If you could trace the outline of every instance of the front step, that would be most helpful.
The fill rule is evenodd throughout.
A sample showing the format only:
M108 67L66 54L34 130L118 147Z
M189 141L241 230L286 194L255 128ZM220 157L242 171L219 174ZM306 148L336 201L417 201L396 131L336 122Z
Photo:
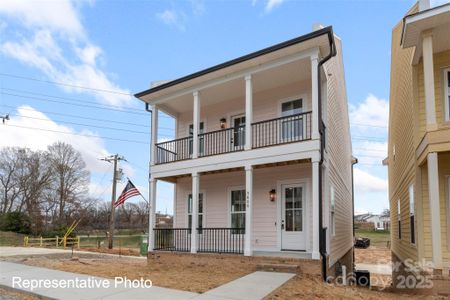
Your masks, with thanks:
M259 271L276 272L289 273L293 273L296 274L300 273L300 267L299 265L287 264L277 264L265 263L261 263L256 266L256 269Z

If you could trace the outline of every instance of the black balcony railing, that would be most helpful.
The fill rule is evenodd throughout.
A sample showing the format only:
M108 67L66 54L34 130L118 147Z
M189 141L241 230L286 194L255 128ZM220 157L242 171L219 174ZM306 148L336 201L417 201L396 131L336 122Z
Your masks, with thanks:
M244 150L245 140L245 125L237 127L229 128L215 131L199 134L200 149L199 150L199 156L208 156L215 155L232 152Z
M161 142L156 144L157 151L156 152L156 163L160 164L177 161L189 159L192 154L192 144L193 140L192 136L187 137L169 141Z
M154 250L169 251L185 252L189 252L191 247L191 229L187 228L161 228L157 229L153 229L154 235Z
M243 254L244 248L244 243L245 229L241 228L197 228L198 241L197 250L199 252L218 253ZM191 229L187 228L166 228L162 229L154 229L154 250L166 251L189 252L191 247Z
M251 125L252 135L252 148L258 148L287 143L303 141L311 139L311 126L312 122L311 117L311 112L306 112L264 121L256 122ZM244 150L245 142L245 125L235 127L204 133L198 134L199 140L199 157L216 155ZM193 147L193 136L162 142L156 144L156 164L161 164L189 159L192 157Z
M297 114L264 121L256 122L252 124L252 148L258 148L270 146L287 143L302 141L311 139L311 111Z
M202 228L198 230L198 252L219 253L243 254L244 247L244 243L245 229L241 228Z

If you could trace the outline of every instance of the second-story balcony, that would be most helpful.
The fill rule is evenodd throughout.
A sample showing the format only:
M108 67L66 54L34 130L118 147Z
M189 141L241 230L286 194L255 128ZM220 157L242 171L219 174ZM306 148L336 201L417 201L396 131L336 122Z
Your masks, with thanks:
M251 149L266 147L295 142L310 140L311 136L312 113L309 111L281 117L255 122L251 124ZM246 137L246 125L237 126L198 134L198 157L203 157L224 154L244 150ZM193 135L155 144L156 153L155 164L163 164L178 161L191 159L193 152Z

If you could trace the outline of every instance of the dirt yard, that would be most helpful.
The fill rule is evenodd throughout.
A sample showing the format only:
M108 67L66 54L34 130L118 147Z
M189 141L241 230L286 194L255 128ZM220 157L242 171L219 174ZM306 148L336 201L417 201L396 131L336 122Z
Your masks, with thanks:
M365 249L361 249L355 248L355 263L378 264L387 264L391 262L391 250L385 247L370 246L369 248Z
M241 256L198 255L161 253L152 256L147 261L140 259L111 257L94 254L83 254L76 258L71 259L69 254L57 254L26 257L5 257L1 259L30 265L109 278L117 276L126 276L130 279L151 279L156 286L165 287L201 293L255 271L258 264L263 261L272 260L267 258L249 258ZM422 296L397 294L353 287L339 287L323 283L319 275L310 275L316 273L317 263L305 261L301 265L302 270L299 274L268 296L266 299L371 299L430 299ZM286 263L293 261L288 259Z
M38 300L39 298L28 294L19 292L13 291L9 289L0 288L0 299L3 300Z

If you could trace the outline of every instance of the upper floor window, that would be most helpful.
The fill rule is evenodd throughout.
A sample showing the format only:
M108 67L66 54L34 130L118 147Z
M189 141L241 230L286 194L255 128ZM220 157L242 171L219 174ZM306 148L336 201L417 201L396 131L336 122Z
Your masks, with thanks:
M281 113L282 117L288 117L290 118L284 118L282 121L282 139L285 141L293 141L297 140L302 137L303 131L303 123L302 116L294 116L298 114L303 113L303 99L290 100L292 101L283 102L281 105ZM290 116L294 117L289 117Z
M444 70L444 77L445 99L444 97L445 105L445 119L446 121L450 121L450 68Z

